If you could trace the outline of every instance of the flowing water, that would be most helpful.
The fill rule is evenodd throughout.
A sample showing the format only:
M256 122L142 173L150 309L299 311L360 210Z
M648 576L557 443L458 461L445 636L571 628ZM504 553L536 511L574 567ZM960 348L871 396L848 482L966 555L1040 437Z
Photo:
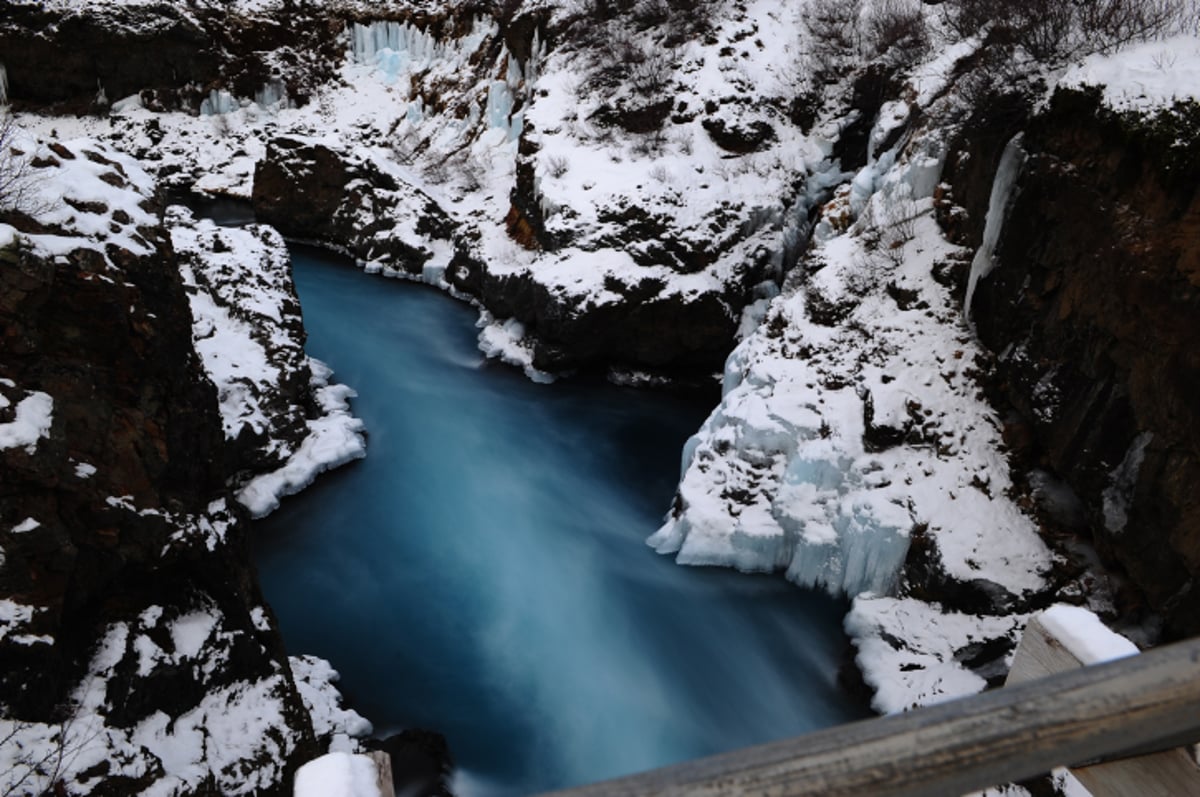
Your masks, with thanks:
M382 735L407 727L430 727L446 734L469 794L518 794L588 782L857 719L864 711L838 690L834 677L845 643L839 627L845 604L799 590L778 578L681 567L644 546L672 499L682 444L708 411L704 403L596 384L533 385L513 369L484 363L475 345L474 311L429 288L365 277L338 257L296 248L295 275L309 333L308 351L333 366L336 379L360 391L352 407L369 428L368 458L322 478L257 526L257 560L266 596L278 616L289 651L325 656L342 673L341 689Z

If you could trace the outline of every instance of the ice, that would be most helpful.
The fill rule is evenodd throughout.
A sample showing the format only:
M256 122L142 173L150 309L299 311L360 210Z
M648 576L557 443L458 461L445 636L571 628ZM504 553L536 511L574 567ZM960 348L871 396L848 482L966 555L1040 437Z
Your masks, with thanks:
M1124 531L1128 523L1128 510L1146 449L1153 438L1153 433L1145 432L1135 438L1121 463L1110 473L1110 482L1102 494L1102 507L1105 529L1114 534Z
M964 315L970 316L973 296L979 280L987 276L995 268L994 255L1020 172L1026 159L1026 154L1022 148L1023 133L1018 133L1007 143L998 166L991 190L982 241L972 261L964 303Z
M8 105L8 82L6 69L2 62L0 65L0 105Z
M1088 665L1138 654L1138 648L1129 640L1106 627L1097 615L1085 608L1057 603L1040 614L1038 618L1047 631L1084 665Z
M476 50L486 37L496 33L495 23L476 18L470 34L454 42L440 42L430 33L408 22L386 21L374 21L366 24L354 23L351 29L351 47L350 56L354 63L375 67L384 84L394 85L400 77L408 73L423 72L443 65L451 72L463 65L467 56Z
M271 108L282 104L285 108L288 103L286 87L281 81L277 80L267 81L263 86L255 95L254 100L256 104L262 108Z
M376 784L377 770L373 760L367 756L341 752L332 752L313 760L302 766L296 773L293 797L381 797Z
M231 94L223 90L213 89L200 105L200 115L205 116L226 114L237 110L241 107L239 101Z

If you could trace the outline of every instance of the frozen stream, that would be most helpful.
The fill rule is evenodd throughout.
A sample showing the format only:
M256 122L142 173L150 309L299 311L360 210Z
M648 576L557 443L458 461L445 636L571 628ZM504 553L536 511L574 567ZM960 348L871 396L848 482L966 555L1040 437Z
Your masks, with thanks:
M516 794L587 782L845 722L863 715L834 683L844 644L840 626L845 605L772 578L679 566L644 545L672 501L683 441L700 425L709 406L602 385L533 385L512 368L484 364L475 344L474 311L430 289L365 277L340 259L300 248L294 252L295 274L309 332L308 350L361 394L352 406L370 430L368 458L324 477L259 525L257 559L266 596L278 614L289 651L324 656L342 673L341 689L382 735L409 726L435 728L448 736L467 794Z

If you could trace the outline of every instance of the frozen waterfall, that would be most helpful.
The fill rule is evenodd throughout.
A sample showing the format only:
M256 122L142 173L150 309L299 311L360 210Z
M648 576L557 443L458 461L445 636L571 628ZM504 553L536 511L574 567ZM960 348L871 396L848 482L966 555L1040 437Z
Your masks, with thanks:
M995 267L994 255L1019 175L1026 159L1026 154L1021 147L1024 133L1019 133L1007 143L998 166L991 190L982 241L972 261L964 303L964 314L970 318L973 295L980 279L987 276Z

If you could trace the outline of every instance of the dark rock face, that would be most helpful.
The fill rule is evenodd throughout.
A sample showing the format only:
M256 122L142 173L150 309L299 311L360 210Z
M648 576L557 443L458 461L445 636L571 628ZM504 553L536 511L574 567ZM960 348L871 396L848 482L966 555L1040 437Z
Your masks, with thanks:
M1099 549L1121 565L1155 608L1166 613L1170 635L1200 634L1200 503L1194 487L1200 483L1200 211L1200 157L1193 143L1200 111L1186 106L1155 119L1123 117L1101 107L1097 95L1059 90L1047 112L1030 122L1024 145L1029 154L997 253L998 268L980 282L971 310L980 336L999 356L1000 391L1030 425L1041 461L1064 478L1085 503ZM954 187L957 196L970 195L978 207L979 190Z
M266 612L245 547L244 529L226 489L227 452L214 389L193 349L190 312L169 238L162 226L138 228L150 254L136 254L110 243L103 254L84 242L64 255L51 256L18 244L4 250L0 281L0 384L9 402L0 422L11 422L12 404L30 390L47 394L54 401L49 433L30 446L0 448L0 542L5 560L0 572L0 598L17 604L30 615L0 638L0 705L5 716L32 723L90 722L98 714L115 733L114 751L133 757L116 763L89 787L97 794L132 793L164 776L155 755L115 739L163 711L171 722L207 724L212 714L270 707L269 730L240 753L208 762L215 787L246 777L264 794L290 793L288 772L315 753L311 723L293 683L282 643ZM79 685L94 677L104 686L95 703L70 707ZM28 218L5 219L30 232L45 232ZM197 784L183 784L179 794L193 794Z
M384 751L390 756L393 770L393 784L396 794L412 795L412 797L451 797L450 780L454 766L447 740L437 732L419 729L409 729L380 741L367 742L369 748Z
M526 271L494 274L472 257L470 241L464 240L438 205L413 186L401 185L366 162L357 162L320 144L287 138L275 139L256 168L253 197L256 217L296 239L314 240L349 252L359 259L385 262L412 275L420 275L437 240L453 247L456 254L444 276L452 287L479 300L494 316L520 320L535 339L535 367L549 371L611 365L705 374L718 370L732 345L736 325L731 307L742 307L759 271L751 263L746 285L734 286L735 297L704 294L688 299L675 294L659 296L665 286L651 277L631 286L613 281L605 287L629 300L581 307L577 297L561 295ZM514 210L511 223L528 234L527 245L537 248L551 241L525 214ZM398 228L410 226L418 235L405 237Z
M8 75L11 96L14 100L44 105L71 102L77 107L87 107L102 86L110 101L144 90L177 90L189 82L206 83L218 74L218 54L204 29L171 5L162 4L145 13L140 24L129 24L121 10L95 11L66 16L43 10L40 4L13 3L6 9L4 22L0 24L0 49Z
M45 10L40 3L9 2L0 21L0 58L7 70L10 99L19 104L36 107L53 106L76 113L93 107L101 88L109 102L140 92L152 107L196 107L207 90L221 87L240 97L251 98L270 81L282 85L293 100L304 102L315 84L332 76L332 65L344 55L340 37L346 22L327 11L307 6L293 9L286 23L270 18L245 19L219 8L191 5L186 9L167 3L128 7L86 7L69 15ZM270 63L263 56L274 53Z
M253 197L256 217L291 238L321 243L345 251L362 260L384 260L410 274L419 275L432 254L429 248L394 233L395 218L416 216L415 229L425 242L452 237L453 225L443 211L427 195L410 185L401 185L368 162L357 162L323 145L290 138L278 138L270 144L265 158L256 164Z
M629 294L629 301L579 308L569 298L558 295L527 273L495 275L467 258L462 258L447 271L447 278L454 287L477 298L496 316L518 318L535 337L534 364L539 369L555 372L593 365L618 365L684 373L717 370L729 350L736 326L725 303L715 295L705 293L689 301L677 295L658 297L655 285L609 286Z

